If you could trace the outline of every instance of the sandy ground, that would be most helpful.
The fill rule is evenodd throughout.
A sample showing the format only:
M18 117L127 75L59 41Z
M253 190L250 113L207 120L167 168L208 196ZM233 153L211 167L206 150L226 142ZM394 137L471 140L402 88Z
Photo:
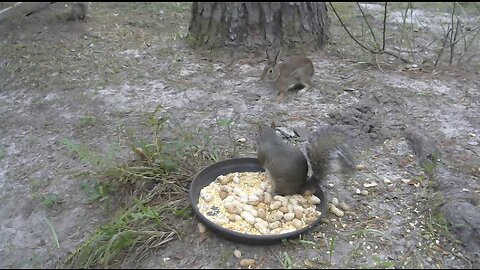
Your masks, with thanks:
M198 56L177 34L161 32L174 22L181 23L184 32L188 24L188 5L150 4L135 8L127 4L92 3L88 22L60 24L54 15L64 7L58 3L23 20L0 25L1 46L0 141L0 267L5 268L54 268L62 266L67 255L72 252L99 226L112 216L90 200L80 185L86 180L84 173L93 170L65 145L65 140L88 146L102 154L113 150L116 156L129 158L129 150L122 146L127 131L148 134L142 120L160 104L171 115L167 129L204 130L226 145L230 140L225 129L217 124L217 119L237 119L232 131L235 138L247 138L238 156L255 156L254 123L276 121L278 125L307 135L320 125L339 124L346 126L355 138L355 157L366 168L347 180L339 174L331 174L322 185L327 192L352 206L356 215L339 218L329 214L327 221L303 237L305 241L296 241L270 246L250 246L229 242L210 232L200 236L194 219L178 220L178 229L184 237L169 243L142 260L118 265L139 268L237 268L239 259L233 257L233 250L240 249L243 258L254 258L258 267L266 268L293 267L374 267L469 268L478 266L478 250L472 250L470 245L460 245L431 225L432 190L403 133L404 128L411 128L431 139L442 153L439 174L451 182L461 183L456 196L446 196L444 200L479 196L480 76L477 68L431 70L411 68L403 64L378 67L353 58L355 45L339 39L333 29L333 42L323 51L310 55L315 66L314 88L301 96L291 93L285 103L276 103L274 91L258 79L264 63L235 62L230 66ZM145 22L137 15L143 12L150 18L159 16L157 23ZM56 195L55 207L45 206L45 197ZM174 12L182 13L171 22L167 14ZM478 212L479 205L472 203L472 219ZM356 189L368 189L368 195L356 194ZM59 245L54 241L50 224L54 228ZM373 182L378 185L366 188L363 184ZM106 16L111 24L101 25ZM300 146L304 147L305 138L299 138ZM132 39L122 40L123 34Z

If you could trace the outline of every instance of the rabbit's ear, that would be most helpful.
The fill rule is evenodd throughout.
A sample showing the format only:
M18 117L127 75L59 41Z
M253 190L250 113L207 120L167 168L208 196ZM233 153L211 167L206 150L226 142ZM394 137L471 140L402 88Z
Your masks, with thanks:
M273 50L269 49L265 49L266 54L268 62L271 63L275 63L276 55L275 55Z
M282 51L281 48L278 50L278 52L275 57L274 62L276 64L279 62Z

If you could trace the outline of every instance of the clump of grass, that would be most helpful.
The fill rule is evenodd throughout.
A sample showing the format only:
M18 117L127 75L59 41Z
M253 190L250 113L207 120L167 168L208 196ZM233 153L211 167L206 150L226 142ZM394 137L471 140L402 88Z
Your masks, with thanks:
M423 161L422 166L423 171L430 177L432 177L437 167L439 158L439 154L437 153L432 153L428 158L428 160Z
M6 149L5 151L6 146L2 145L0 145L0 160L4 158L5 156L6 158Z
M373 257L372 255L373 265L363 265L358 268L362 269L390 269L394 268L395 264L395 262L387 259L382 259L379 257L374 255Z
M45 207L49 208L53 208L54 206L63 202L59 197L58 194L52 193L48 193L50 194L46 194L43 198L42 203Z
M331 265L332 263L332 257L335 250L336 236L334 236L330 239L329 248L329 259Z
M438 239L442 236L454 243L459 243L453 235L450 229L447 221L440 209L443 204L444 204L445 200L441 192L429 192L427 198L425 208L426 214L425 225L426 229L424 233L427 239Z
M120 196L123 200L124 208L115 215L112 221L97 229L95 233L72 253L67 259L67 264L71 267L91 268L100 266L106 268L132 260L139 260L155 249L181 236L179 232L174 229L174 222L176 218L187 218L192 216L187 199L187 187L193 174L201 168L220 159L223 153L217 150L215 146L204 132L191 133L185 132L184 135L168 141L160 137L168 118L165 114L157 117L162 108L160 105L148 119L147 124L152 126L153 140L149 141L136 139L131 139L130 147L136 159L102 171L96 175L96 181L92 183L92 199L98 199L109 196ZM72 148L79 154L85 153L77 148ZM110 192L106 189L112 189L116 192Z
M165 217L171 214L176 207L175 202L171 203L160 203L152 204L155 198L154 194L150 194L141 199L135 199L133 205L127 208L124 213L116 217L108 224L101 227L67 259L71 266L86 268L94 267L99 265L105 268L110 267L112 263L118 261L118 255L126 252L136 254L137 259L141 259L147 250L157 248L174 239L176 232L168 223Z
M101 171L112 166L116 161L116 156L118 149L118 147L111 145L108 153L102 155L97 152L86 145L75 142L73 140L66 138L59 141L69 149L80 157L81 162L91 165L95 171Z
M95 125L95 124L97 120L95 116L87 115L84 116L79 119L78 127L86 127Z
M283 252L283 260L279 255L275 255L282 265L283 269L294 269L294 262L293 264L292 260L287 252Z

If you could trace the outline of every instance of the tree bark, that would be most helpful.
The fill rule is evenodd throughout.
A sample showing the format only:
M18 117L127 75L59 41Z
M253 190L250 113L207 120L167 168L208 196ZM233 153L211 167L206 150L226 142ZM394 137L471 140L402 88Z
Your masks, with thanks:
M327 16L327 8L325 2L272 2L268 3L250 2L192 2L192 14L189 28L189 32L196 46L211 48L227 46L240 46L248 48L271 46L278 47L299 47L315 50L322 47L329 38L329 20Z

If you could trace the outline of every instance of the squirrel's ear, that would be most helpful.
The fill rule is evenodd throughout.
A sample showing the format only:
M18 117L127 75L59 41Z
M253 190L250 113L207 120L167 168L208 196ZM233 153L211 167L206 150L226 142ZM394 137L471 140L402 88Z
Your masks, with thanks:
M275 123L273 120L270 126L271 126L271 128L275 129L276 127Z

